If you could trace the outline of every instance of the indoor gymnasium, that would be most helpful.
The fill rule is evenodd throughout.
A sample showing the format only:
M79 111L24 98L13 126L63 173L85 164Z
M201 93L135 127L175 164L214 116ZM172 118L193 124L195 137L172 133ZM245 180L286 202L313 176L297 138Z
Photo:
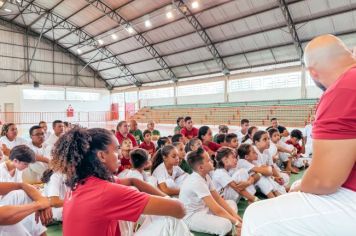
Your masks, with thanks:
M0 236L211 236L216 235L263 236L356 236L356 0L0 0Z

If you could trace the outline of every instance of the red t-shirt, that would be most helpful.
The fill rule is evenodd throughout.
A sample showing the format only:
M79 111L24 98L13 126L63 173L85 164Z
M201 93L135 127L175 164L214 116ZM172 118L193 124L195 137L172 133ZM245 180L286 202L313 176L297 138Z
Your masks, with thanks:
M127 139L128 137L131 141L133 146L134 147L138 146L137 142L135 138L132 134L128 133L126 137ZM125 138L120 132L116 132L116 136L120 145L121 145L123 141Z
M209 149L214 152L215 152L221 147L222 147L221 145L214 142L211 142L207 145L203 145L203 147L205 150Z
M142 193L133 188L116 183L112 183L95 177L88 177L83 185L79 184L76 190L68 193L64 202L63 211L63 236L76 236L80 235L91 236L120 236L121 234L118 225L118 220L132 221L134 222L138 220L149 200L149 195L145 193Z
M299 143L293 144L291 140L287 140L286 143L286 144L293 145L297 150L297 154L300 154L302 150L302 145L301 147Z
M336 82L325 91L321 98L316 111L316 118L313 124L313 139L335 140L346 139L356 139L356 67L350 69L342 75L340 77ZM356 162L351 172L343 187L356 191Z
M151 142L148 144L144 142L142 143L141 143L139 147L148 151L151 156L153 156L155 152L155 146L153 142Z
M187 130L185 127L181 129L180 133L184 136L189 139L191 139L198 136L198 129L194 127L191 128L193 129L189 130L191 131Z
M132 167L130 160L130 157L125 157L123 156L120 161L121 161L121 164L118 170L118 174L119 173L126 169L131 169Z

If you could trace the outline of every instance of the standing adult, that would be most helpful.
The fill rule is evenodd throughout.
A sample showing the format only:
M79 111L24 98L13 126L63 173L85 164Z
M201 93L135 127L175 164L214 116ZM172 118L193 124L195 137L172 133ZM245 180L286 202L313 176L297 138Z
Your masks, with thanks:
M305 126L303 134L303 136L305 140L305 151L307 155L312 155L312 133L313 123L315 119L315 116L313 115L311 115L309 119L309 123Z
M301 181L297 182L292 188L293 193L286 194L275 199L262 201L249 206L245 213L242 235L297 235L341 235L350 236L355 234L356 230L356 121L356 78L356 59L351 52L340 39L332 35L323 35L312 40L305 48L305 64L316 85L324 91L317 108L313 131L313 161L305 173Z
M44 136L45 140L47 140L51 134L51 133L48 129L47 123L44 121L40 121L39 124L39 126L43 129L45 134Z
M135 138L132 134L129 133L129 130L128 125L126 121L120 121L117 126L117 130L115 135L118 139L120 146L125 138L129 138L131 140L133 147L137 147L138 145Z
M53 120L52 126L54 133L51 134L45 142L49 149L53 149L52 148L61 135L63 135L64 131L64 125L63 121L59 120L55 120L54 122Z

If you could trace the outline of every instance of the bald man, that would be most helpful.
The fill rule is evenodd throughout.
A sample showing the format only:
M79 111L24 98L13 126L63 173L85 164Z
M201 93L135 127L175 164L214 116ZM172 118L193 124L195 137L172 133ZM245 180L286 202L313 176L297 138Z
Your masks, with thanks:
M267 236L272 235L322 235L326 236L337 235L350 236L356 234L356 108L356 59L340 39L331 35L323 35L312 40L305 49L305 64L316 85L324 91L317 108L313 131L313 162L300 181L292 185L292 192L274 199L257 202L248 207L245 213L242 232L242 236L259 235Z

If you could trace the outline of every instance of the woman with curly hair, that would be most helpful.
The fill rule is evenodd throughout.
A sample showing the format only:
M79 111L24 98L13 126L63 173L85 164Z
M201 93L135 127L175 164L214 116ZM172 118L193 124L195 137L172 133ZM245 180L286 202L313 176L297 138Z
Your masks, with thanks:
M98 128L90 129L84 129L76 128L61 136L57 142L53 150L53 161L54 171L59 171L66 175L66 183L70 190L67 194L63 207L63 236L79 235L94 236L100 235L115 236L121 235L118 225L118 220L137 221L141 214L152 215L165 215L180 218L184 217L184 209L181 203L177 201L165 198L163 193L144 182L137 179L114 179L113 173L115 173L120 165L120 147L118 142L114 135L108 130ZM139 191L133 188L126 186L135 186Z

